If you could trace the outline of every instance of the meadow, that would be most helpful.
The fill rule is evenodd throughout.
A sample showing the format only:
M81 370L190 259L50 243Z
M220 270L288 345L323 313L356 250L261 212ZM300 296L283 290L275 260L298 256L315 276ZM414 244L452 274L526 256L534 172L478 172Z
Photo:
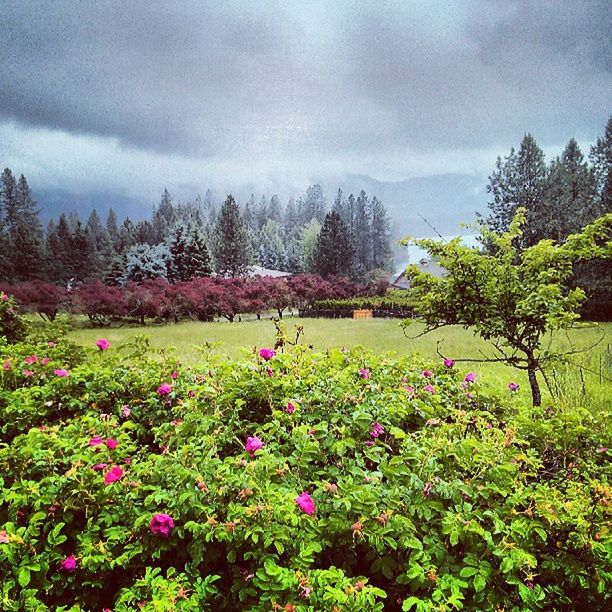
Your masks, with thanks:
M493 356L491 345L459 326L450 326L421 336L423 325L416 322L404 332L398 319L371 319L367 320L302 318L289 316L282 321L290 339L298 326L304 327L299 343L312 346L316 351L343 347L349 349L360 347L375 352L384 352L400 357L414 356L418 362L439 362L438 350L446 357L454 359L480 359ZM152 349L170 353L187 365L196 365L206 353L235 358L252 351L257 347L274 345L276 329L272 320L262 319L229 323L225 321L211 322L182 322L177 324L102 328L78 327L69 334L69 339L84 346L91 346L99 337L104 337L114 344L121 344L138 335L147 336ZM586 403L596 409L608 409L612 392L612 323L586 323L580 327L556 334L548 340L547 346L559 351L594 348L568 357L571 363L556 364L549 372L549 382L561 396L556 400L581 404ZM461 368L474 370L483 381L499 389L514 381L520 384L519 395L527 402L530 397L526 373L500 363L464 362ZM550 394L545 391L546 400L551 401Z

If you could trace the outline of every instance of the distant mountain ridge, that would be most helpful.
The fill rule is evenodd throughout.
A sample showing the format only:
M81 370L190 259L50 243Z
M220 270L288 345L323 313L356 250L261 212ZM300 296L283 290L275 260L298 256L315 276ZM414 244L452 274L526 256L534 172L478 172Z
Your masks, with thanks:
M461 229L460 224L475 222L475 211L485 212L487 202L486 177L475 174L443 174L424 177L414 177L399 181L381 181L366 175L350 175L336 183L326 180L319 181L323 188L330 207L340 187L347 197L352 192L356 197L362 188L371 196L375 195L386 207L393 221L392 235L397 238L407 234L418 236L431 235L432 231L419 215L421 215L442 234L451 235L471 232ZM37 189L34 185L33 194L41 209L41 220L46 223L51 218L57 219L62 212L69 213L76 210L84 221L95 207L104 221L110 208L114 209L120 221L127 216L134 221L150 217L153 207L159 202L143 197L131 196L111 189L79 194L66 189ZM297 198L304 193L308 185L295 187L292 195ZM244 187L234 190L241 202L246 199ZM194 199L198 194L203 196L207 189L205 185L199 191L195 190L190 199ZM284 206L287 200L286 194L279 194ZM268 190L260 190L259 198L264 191L269 196L273 194ZM172 183L168 183L167 188L173 193Z

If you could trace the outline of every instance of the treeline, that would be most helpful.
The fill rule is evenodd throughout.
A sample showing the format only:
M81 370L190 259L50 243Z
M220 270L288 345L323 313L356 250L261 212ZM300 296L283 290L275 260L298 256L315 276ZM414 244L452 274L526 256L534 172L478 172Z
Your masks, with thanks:
M323 278L317 275L297 274L286 278L202 277L185 282L171 283L164 279L147 279L139 283L129 282L124 286L104 284L101 280L88 281L70 289L60 285L39 280L0 284L0 291L13 296L24 311L38 314L44 319L53 321L60 312L84 315L94 324L105 325L115 322L139 322L143 325L148 319L177 322L182 319L208 321L222 317L231 322L239 315L248 313L259 315L273 310L281 319L286 309L306 309L318 300L346 299L350 297L383 295L387 288L386 283L358 284L343 278Z
M543 152L531 134L525 134L518 150L512 149L507 157L497 159L496 169L489 178L488 191L492 196L488 216L479 218L483 227L497 233L506 231L518 207L526 208L526 222L519 246L526 248L544 239L551 239L559 243L603 215L612 212L612 117L607 124L604 136L599 138L591 148L587 160L573 137L567 144L562 154L547 164ZM576 264L572 284L583 288L588 296L582 315L591 319L612 320L612 262L608 259ZM483 247L488 250L492 246L484 234Z
M241 207L230 194L219 208L210 192L192 202L175 202L167 189L150 217L134 223L128 217L120 223L112 208L104 222L95 209L83 223L78 213L63 214L43 229L27 180L22 174L18 181L8 167L2 173L0 191L0 279L7 281L46 280L68 286L98 279L113 286L153 279L182 282L216 273L231 277L245 275L253 265L295 273L317 273L325 277L333 275L361 280L374 270L392 269L389 216L377 197L370 198L363 190L358 196L344 196L340 190L330 208L321 187L317 185L308 188L305 195L282 206L277 196L256 202L254 196ZM341 245L340 256L334 254L334 246Z

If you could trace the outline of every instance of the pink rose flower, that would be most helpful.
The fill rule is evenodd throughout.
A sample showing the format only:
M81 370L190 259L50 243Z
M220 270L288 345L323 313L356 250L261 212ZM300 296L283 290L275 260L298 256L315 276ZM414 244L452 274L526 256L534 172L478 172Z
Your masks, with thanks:
M105 442L106 445L108 449L112 450L116 448L118 445L118 441L112 438L107 438Z
M89 440L88 444L93 447L101 445L103 442L101 436L94 436Z
M248 437L245 446L245 451L248 452L251 458L254 458L256 451L260 449L264 446L263 442L256 436Z
M408 395L413 395L415 391L414 387L409 385L408 385L404 387L404 389Z
M423 387L423 391L424 391L431 394L435 394L435 389L432 385L428 384Z
M47 346L52 348L57 346L58 345L54 342L52 341L48 341L50 342L47 342Z
M25 358L24 357L24 361L27 365L31 365L38 362L38 357L35 355L31 355Z
M0 544L4 544L9 543L9 539L6 530L2 530L1 532L0 530Z
M106 469L107 465L106 463L99 463L92 466L92 470L97 471L101 471L105 469Z
M286 408L286 412L287 414L291 414L295 411L295 407L293 403L292 402L288 402Z
M276 355L276 351L273 349L267 348L263 348L259 350L259 355L263 360L268 361L271 359Z
M63 369L59 368L61 369L56 369L54 370L54 374L58 377L65 377L69 376L69 372L65 369Z
M384 430L383 428L379 423L375 422L376 423L372 423L370 433L371 437L376 438L378 438L383 432L384 434Z
M76 569L77 561L74 555L70 555L70 556L66 558L60 562L60 571L67 573L73 573Z
M159 535L165 538L168 538L172 529L174 528L174 522L171 516L165 513L154 514L150 522L150 531L155 535Z
M10 360L8 359L6 359L3 364L3 366L2 366L5 371L8 371L12 369L12 365Z
M157 391L158 395L163 396L167 395L171 393L172 389L171 385L167 383L163 383L158 387Z
M427 369L422 372L422 376L426 378L430 378L434 375L433 374L429 369L428 371Z
M315 506L314 502L310 496L308 492L305 491L295 498L295 502L302 511L308 515L312 515L315 511Z
M173 371L171 374L171 378L173 379L177 379L178 377L178 373L177 371Z
M464 382L468 383L472 383L475 382L477 375L476 377L476 373L472 372L468 372L464 378Z
M365 441L365 445L368 447L370 447L374 446L375 442L372 440L367 440L369 441Z
M43 357L41 361L42 366L43 365L47 365L49 363L50 359L47 357Z
M447 368L451 368L453 367L455 363L454 360L446 358L443 361L444 366Z
M130 416L131 412L131 411L128 405L123 405L122 408L122 414L123 418L127 418Z
M34 372L28 369L23 369L22 371L22 375L25 377L30 377L34 375Z
M359 374L360 378L366 380L370 378L370 372L369 370L365 368L361 368L359 371Z
M108 340L104 338L101 338L96 341L96 345L100 351L104 351L108 349L110 346L110 344Z
M118 466L113 466L105 476L105 484L107 485L111 484L120 480L123 475L123 469Z
M518 384L514 382L510 382L508 385L508 389L512 392L516 392L519 390L519 386Z

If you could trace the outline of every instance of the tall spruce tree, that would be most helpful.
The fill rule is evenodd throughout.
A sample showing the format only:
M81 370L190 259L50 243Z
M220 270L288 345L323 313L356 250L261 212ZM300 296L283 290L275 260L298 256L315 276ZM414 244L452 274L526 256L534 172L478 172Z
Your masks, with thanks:
M612 212L612 115L608 120L606 127L604 136L597 139L596 143L591 148L589 158L596 178L597 190L599 197L600 207L602 214Z
M9 229L11 237L11 247L13 251L12 264L14 275L17 280L27 281L42 276L44 237L43 230L38 216L39 212L26 179L22 173L18 182L16 190L16 208L12 225Z
M232 195L228 195L220 210L215 227L213 242L213 252L216 272L222 275L234 277L247 274L252 261L252 256L248 231L240 212L239 208Z
M178 225L174 230L168 246L170 251L171 261L168 272L168 277L171 282L184 282L196 277L208 276L212 272L209 252L203 236L197 227Z
M357 276L361 276L372 267L371 218L370 201L365 191L362 189L355 203L355 209L352 234L353 240L354 258L355 272Z
M504 160L497 158L496 169L489 178L488 192L494 197L488 205L491 212L487 218L480 222L496 233L501 233L507 231L517 209L523 206L526 210L526 222L523 234L519 239L521 246L526 247L534 244L544 237L545 229L541 223L541 210L547 187L547 172L543 152L531 134L526 134L522 140L518 153L512 148L509 155Z
M257 255L258 262L265 268L280 270L286 270L288 264L286 251L281 227L277 221L270 219L263 226L259 235L259 249Z
M151 223L152 234L151 240L154 245L165 241L169 236L172 229L177 221L177 212L174 206L171 195L165 188L159 206L155 209Z
M374 196L371 202L371 229L370 233L372 258L371 263L371 269L392 270L392 255L390 235L390 221L386 209L378 199Z
M317 245L314 257L315 269L322 277L335 276L347 276L351 274L353 267L353 251L348 228L336 212L331 211L326 216L317 241Z

